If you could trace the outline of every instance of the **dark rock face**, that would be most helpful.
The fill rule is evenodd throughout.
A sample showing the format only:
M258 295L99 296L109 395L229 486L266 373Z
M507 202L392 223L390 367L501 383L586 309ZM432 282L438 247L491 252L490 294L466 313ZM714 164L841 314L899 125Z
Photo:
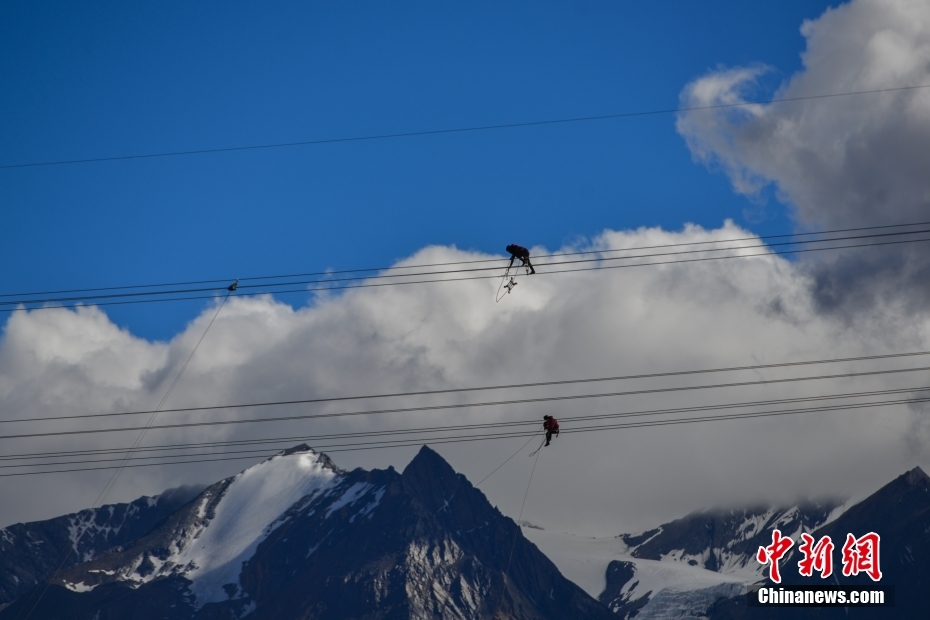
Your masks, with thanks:
M604 590L598 597L600 601L618 616L624 620L634 617L649 600L653 592L649 591L637 597L632 595L632 591L622 592L623 587L635 577L633 563L615 560L608 565L606 572L606 585Z
M801 557L796 544L789 556L781 561L783 584L807 584L832 583L856 585L875 585L868 576L862 574L852 577L843 577L840 551L848 533L860 536L874 531L881 536L880 561L883 577L880 584L895 586L895 604L894 608L759 608L747 606L745 595L718 602L708 614L712 620L797 618L803 620L862 618L924 618L928 616L927 594L930 590L930 478L918 467L897 478L860 503L850 508L836 520L816 530L812 535L817 539L828 534L837 547L834 551L834 575L825 581L817 577L804 579L797 574L797 563Z
M228 507L236 478L224 480L206 489L195 499L164 517L162 523L110 552L63 570L40 602L33 617L46 619L69 618L206 619L240 617L283 620L430 618L603 619L614 617L606 608L563 577L554 566L533 544L524 539L517 525L488 503L487 498L434 452L424 447L402 474L389 470L340 472L326 460L326 483L301 497L262 528L257 546L244 561L235 564L238 580L205 590L205 578L193 561L183 564L179 558L206 538L202 536ZM26 592L0 613L1 620L16 618L31 592ZM310 449L300 448L288 452L297 455ZM507 570L512 544L514 559Z
M97 509L90 509L44 521L12 525L0 530L0 609L33 587L59 565L66 568L121 549L142 537L163 522L166 518L201 492L204 487L182 487L167 491L156 497L143 497L128 504L105 505Z

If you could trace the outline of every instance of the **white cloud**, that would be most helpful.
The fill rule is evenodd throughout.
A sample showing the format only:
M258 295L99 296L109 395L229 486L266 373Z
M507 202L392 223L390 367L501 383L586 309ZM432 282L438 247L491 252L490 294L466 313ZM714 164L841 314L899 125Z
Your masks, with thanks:
M852 224L887 222L892 215L904 222L926 217L930 203L930 175L925 174L930 162L930 88L913 90L752 106L745 108L681 113L677 126L698 159L720 163L730 176L737 191L751 194L768 182L776 183L797 208L802 223L832 227ZM782 86L775 98L789 98L930 84L930 4L919 0L856 0L828 11L817 20L805 22L802 31L808 43L803 59L804 69ZM743 102L763 71L762 67L717 70L689 84L681 95L684 107Z
M871 354L928 347L927 322L907 322L890 337L881 322L847 326L815 311L807 276L779 257L767 257L528 277L500 304L494 303L495 280L355 290L298 310L269 298L233 299L224 307L166 406L170 407L359 394L618 375ZM561 436L542 453L524 516L544 524L611 532L647 526L697 507L786 498L803 493L847 493L869 489L926 458L922 444L913 440L915 414L901 407L884 412L866 411ZM158 402L216 309L211 307L169 343L149 343L115 327L100 310L48 310L12 315L0 344L0 409L4 418L151 408ZM910 386L916 378L905 375L879 378L460 410L363 416L267 426L222 426L149 432L146 443L262 437L442 424L540 418L545 412L565 416L857 390L866 387ZM0 504L0 523L50 516L90 505L110 475L105 473L0 479L1 496L18 498ZM243 461L218 464L125 470L110 500L130 498L181 483L210 482L242 468ZM408 405L636 389L720 381L710 376L402 400ZM714 232L691 226L676 234L656 229L605 233L592 244L602 249L744 237L750 234L729 223ZM436 446L474 481L486 475L523 442L512 440ZM533 462L519 455L482 487L502 510L515 516ZM135 432L38 440L1 441L4 452L131 445ZM402 467L415 448L333 454L341 466ZM408 258L408 264L487 258L449 248L429 247ZM364 409L399 402L383 401L279 408L273 414ZM725 381L814 373L810 369L727 375ZM235 410L208 414L213 420L272 415L266 411ZM31 424L30 429L62 430L87 428L90 422ZM206 414L164 413L156 423L202 419ZM6 424L4 432L24 431L26 424ZM841 364L828 372L865 367ZM113 419L92 424L113 426Z
M681 113L676 125L697 160L725 170L737 192L755 196L767 184L774 184L782 200L791 204L802 227L838 228L929 221L930 216L930 88L916 89ZM785 82L774 97L792 98L930 84L930 4L923 0L853 0L803 24L801 30L807 41L802 70ZM868 250L825 260L811 259L818 301L823 308L848 310L874 304L903 286L912 289L910 303L924 309L928 301L926 244ZM763 67L717 69L687 85L681 96L683 108L752 100Z

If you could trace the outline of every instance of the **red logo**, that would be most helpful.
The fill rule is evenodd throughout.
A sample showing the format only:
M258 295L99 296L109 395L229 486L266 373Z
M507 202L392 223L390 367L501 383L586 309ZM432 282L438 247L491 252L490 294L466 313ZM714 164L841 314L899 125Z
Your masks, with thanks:
M847 539L842 549L842 574L846 576L857 575L861 572L865 573L874 581L878 582L882 578L879 556L880 535L871 532L857 539L851 534L847 534Z
M775 583L781 583L781 578L778 567L778 560L781 559L794 544L794 541L788 537L782 537L780 530L774 529L772 536L772 545L765 547L759 547L756 558L761 564L770 564L769 571L770 579Z
M853 534L849 533L842 549L842 574L847 577L857 575L861 572L866 574L877 583L882 577L879 552L880 536L872 531L857 539ZM815 543L815 539L809 534L801 533L802 542L797 549L804 555L798 563L800 576L811 577L815 570L820 573L821 578L827 578L833 574L833 565L832 554L835 547L830 537L825 536ZM784 537L778 529L772 531L772 544L765 547L759 547L756 558L760 564L769 565L769 577L773 583L781 583L781 577L777 563L794 546L794 541L789 537Z
M799 551L805 556L798 563L800 576L811 577L816 569L820 574L821 578L827 578L833 573L832 552L834 548L834 544L829 536L824 536L814 545L814 538L806 533L802 533L801 537L803 541L799 547Z

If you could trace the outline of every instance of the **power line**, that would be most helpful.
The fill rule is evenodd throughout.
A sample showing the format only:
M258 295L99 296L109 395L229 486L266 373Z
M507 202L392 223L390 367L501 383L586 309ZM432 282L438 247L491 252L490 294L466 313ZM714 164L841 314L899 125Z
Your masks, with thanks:
M806 245L914 235L930 233L930 229L889 232L816 239L714 248L705 248L622 256L601 256L594 258L541 262L537 261L536 265L541 267L626 260L715 252ZM500 266L462 268L439 271L424 271L409 273L382 273L375 275L293 281L269 284L245 284L246 280L239 277L237 290L264 288L272 292L278 287L323 284L330 290L335 283L366 281L481 272L498 271ZM73 297L53 297L0 301L0 306L40 304L113 299L132 297L148 297L206 292L216 292L227 289L223 286L179 289L114 293L103 293ZM699 245L709 243L731 243L753 239L744 239L709 242L670 244L664 247L677 247ZM618 251L633 252L643 249L659 249L664 246L653 246ZM607 251L572 253L575 254L603 254ZM275 277L283 278L287 276L269 276L263 279ZM449 265L460 265L468 263L449 263ZM908 241L926 241L930 239L920 239ZM834 248L820 248L825 250ZM493 259L498 261L507 259Z
M783 242L770 244L762 243L753 245L715 248L683 250L639 255L604 257L546 262L536 262L536 266L543 267L598 262L628 260L669 256L677 256L689 254L790 246L814 244L851 240L856 240L930 233L930 229L822 239ZM369 281L379 279L383 279L493 271L498 271L500 267L478 267L441 271L420 272L400 274L381 274L372 276L286 282L273 285L242 285L243 289L275 286L289 286L309 284L326 284L364 280ZM926 241L930 239L911 240L914 241ZM678 246L695 244L674 244ZM1 303L17 303L15 302L0 302Z
M623 256L604 257L546 262L536 262L537 267L561 267L566 265L586 263L603 263L609 261L615 261L716 252L814 244L821 244L838 241L857 240L930 233L930 229L922 230L810 240L728 247L684 250L669 252ZM239 288L246 289L321 284L328 285L320 290L330 290L330 285L334 283L378 280L440 275L451 275L463 273L498 271L501 267L476 267L442 271L419 272L400 274L382 274L378 275L288 282L270 285L266 284L243 285ZM851 247L867 247L859 245L817 248L810 251L821 251ZM904 243L930 241L930 238L905 240ZM542 273L564 273L568 270L541 272ZM128 295L150 295L159 293L140 293ZM48 300L37 300L31 303L42 303ZM24 302L0 302L0 304L20 303ZM198 292L193 290L178 293ZM92 297L91 300L105 297ZM499 278L498 274L490 278ZM72 301L67 298L60 301ZM882 244L866 244L869 246Z
M539 272L535 275L550 276L560 274L602 270L703 262L733 259L766 258L815 252L927 242L930 238L925 238L818 248L795 249L768 251L758 253L705 257L619 265L603 265ZM337 286L306 287L300 289L255 291L240 296L245 296L322 293L353 289L434 283L458 282L501 278L500 274L392 282L367 282ZM103 306L212 299L218 298L215 294L211 295L110 302L93 302L91 306ZM83 303L49 306L0 308L0 313L41 310L66 309L83 307ZM0 305L18 303L22 302L0 302ZM458 273L451 271L438 274L443 275ZM737 251L745 248L723 248ZM599 259L586 262L604 262ZM568 263L551 263L555 266ZM313 283L326 284L325 280Z
M893 394L929 392L930 387L913 388L783 399L763 401L672 408L576 416L560 416L563 423L665 415L730 409L840 400L860 399L872 396L885 396ZM386 437L404 435L424 435L455 431L469 431L539 425L538 418L520 420L454 425L324 434L283 438L274 442L317 441ZM875 407L930 402L930 397L913 397L872 402L854 402L786 410L795 413L803 413ZM0 465L0 469L50 466L118 461L123 459L100 458L87 460L55 462L10 464ZM166 455L140 456L129 459L134 461L170 458L185 458L199 454L168 454ZM267 453L270 448L226 451L221 454L256 453ZM59 452L33 458L73 458ZM196 450L195 445L179 444L175 450ZM30 460L34 457L6 457L2 460ZM137 452L148 452L153 450L142 449ZM107 456L96 454L87 454L86 456ZM419 439L416 441L428 441L431 439ZM273 443L264 439L261 443ZM223 447L246 447L241 445ZM347 444L332 444L339 447Z
M581 416L559 416L565 421L575 421L622 417L632 417L741 408L805 403L838 400L930 391L930 386L913 387L822 395L707 405L646 410L609 414L597 414ZM450 426L438 427L426 427L410 429L391 430L356 431L351 433L302 435L256 439L160 445L137 448L136 453L162 452L202 448L240 447L252 445L291 443L295 441L312 441L331 438L360 437L433 431L439 428L447 430ZM96 449L12 454L0 456L0 461L30 460L44 458L66 458L86 456L101 456L126 452L125 448ZM456 428L483 428L489 425L500 426L538 425L538 419L456 426ZM893 401L882 401L886 404Z
M816 412L849 410L870 407L930 402L929 398L905 399L880 403L870 403L764 412L752 412L670 419L627 422L563 429L564 434L583 433L622 429L667 426L705 422L785 416ZM491 433L474 435L377 441L317 446L317 448L332 453L350 451L410 447L420 445L425 441L431 445L501 439L527 436L528 431L508 431L501 433ZM259 458L259 455L194 459L155 463L146 463L122 466L128 468L252 459ZM115 469L116 465L101 467L79 468L34 472L23 472L0 474L0 477L7 477ZM263 451L267 457L281 451ZM198 455L184 455L176 458L185 458ZM539 431L531 431L530 436L536 435Z
M644 250L686 247L736 242L812 236L919 226L930 226L930 221L909 223L849 228L810 232L804 232L757 236L645 246L637 246L626 248L601 249L570 252L560 252L536 255L537 258L585 255L600 255L618 252L632 252ZM301 277L324 276L352 273L378 272L484 263L504 263L509 259L503 258L493 258L475 260L392 266L337 270L243 277L237 278L240 282ZM218 284L209 290L219 291L235 277L208 280L179 281L180 282L116 286L0 294L0 298L23 297L38 295L51 295L151 288L164 288L202 284ZM823 243L835 239L822 239ZM738 248L719 248L723 249L740 249ZM171 291L163 291L166 295Z
M779 256L836 250L906 244L930 241L929 238L840 246L835 247L769 251L753 254L744 254L641 263L622 265L603 265L554 271L536 272L536 274L545 276L579 272L666 265L736 259ZM354 285L330 286L279 291L270 290L253 293L249 295L328 292L349 289L394 286L400 285L467 281L489 279L499 279L501 274L490 275L402 282L378 283L367 283ZM205 299L211 297L190 297L185 299ZM724 248L723 249L737 250L745 248ZM598 259L585 262L603 262ZM556 266L568 263L550 263ZM110 305L104 303L94 305ZM685 254L690 252L680 252Z
M262 423L283 422L354 415L371 415L380 411L328 414L313 414L267 418L256 418L154 425L143 427L116 427L110 428L13 434L0 435L0 439L19 439L60 436L92 435L96 434L169 429ZM916 368L898 369L779 379L774 379L706 385L648 389L613 393L598 396L626 396L726 388L778 384L803 381L808 381L883 375L930 370L930 366ZM458 404L445 406L429 407L427 409L459 408ZM553 397L545 400L563 400L571 397Z
M165 409L131 411L63 416L53 416L0 420L0 423L21 423L115 417L159 413L197 412L214 410L325 403L392 398L399 398L546 387L620 381L662 378L744 371L753 371L830 364L897 359L930 355L930 351L909 352L814 360L672 371L575 379L565 379L509 384L491 385L389 393L256 402L251 403L214 405ZM320 414L320 417L337 417L345 415L363 415L373 413L405 412L474 406L488 406L492 404L512 404L586 397L582 396L563 396L540 399L518 399L479 404L443 405L424 407L413 407L367 412L350 412L339 414ZM629 395L629 391L591 396L606 396ZM907 372L912 369L904 369L896 372Z
M601 115L576 117L453 128L379 134L360 136L261 144L255 145L172 151L142 154L10 164L0 165L0 169L16 169L118 161L150 159L209 154L264 150L294 147L383 140L520 128L598 121L645 116L772 104L892 92L908 91L926 88L930 85L909 86L804 96L708 105L682 108L671 108Z

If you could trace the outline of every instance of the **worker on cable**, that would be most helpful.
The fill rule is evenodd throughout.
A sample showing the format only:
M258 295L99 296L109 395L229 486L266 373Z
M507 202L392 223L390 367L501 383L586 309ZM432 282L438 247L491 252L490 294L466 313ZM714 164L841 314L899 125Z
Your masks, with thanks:
M545 446L549 446L553 434L557 436L559 435L559 425L557 420L553 417L549 415L545 415L544 418L543 426L546 431L546 441Z
M506 251L511 254L510 264L508 268L512 267L515 259L520 258L522 265L529 268L531 274L535 274L535 270L530 261L530 254L527 248L515 244L511 244L506 247Z

